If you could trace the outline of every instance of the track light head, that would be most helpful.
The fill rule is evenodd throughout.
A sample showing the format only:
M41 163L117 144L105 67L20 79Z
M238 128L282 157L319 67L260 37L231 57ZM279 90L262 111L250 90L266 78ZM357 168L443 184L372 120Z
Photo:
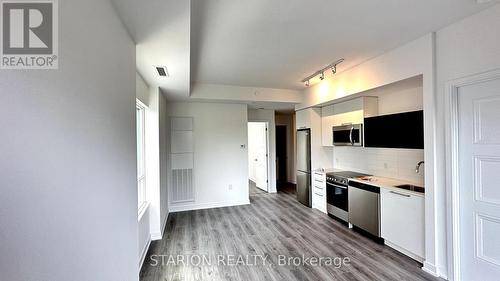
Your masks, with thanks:
M320 77L319 76L320 80L324 80L325 76L324 77L324 72L321 72Z
M331 69L332 73L332 74L336 74L337 70L336 65L333 65Z
M310 81L308 80L305 81L305 86L308 87L310 86Z

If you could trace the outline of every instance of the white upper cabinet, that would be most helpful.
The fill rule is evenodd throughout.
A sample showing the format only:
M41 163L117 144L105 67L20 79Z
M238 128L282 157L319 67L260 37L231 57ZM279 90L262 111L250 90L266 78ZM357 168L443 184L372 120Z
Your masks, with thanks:
M323 107L322 112L321 124L322 128L322 146L333 146L333 137L332 128L335 126L340 126L350 124L364 124L364 118L376 116L378 115L378 97L361 97L355 99Z
M307 108L309 109L305 109L297 111L296 112L296 129L302 129L311 128L311 109Z

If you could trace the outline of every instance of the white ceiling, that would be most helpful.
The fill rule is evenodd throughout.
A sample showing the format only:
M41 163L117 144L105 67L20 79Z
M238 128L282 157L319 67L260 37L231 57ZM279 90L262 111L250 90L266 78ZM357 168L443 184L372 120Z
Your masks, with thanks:
M473 0L276 0L253 0L245 1L223 0L192 0L191 81L208 83L292 89L303 89L302 79L317 70L340 58L347 59L338 69L344 70L438 29L487 7L492 4L478 4Z
M339 71L344 70L458 20L486 8L492 4L478 4L474 0L271 0L112 0L121 18L137 45L137 69L149 85L158 85L168 97L185 98L189 96L191 83L202 83L289 89L304 89L299 81L320 68L341 57L347 60L339 66ZM160 78L155 71L154 65L166 66L170 74L168 78Z
M178 97L189 97L190 83L190 0L112 0L124 24L137 45L136 56L136 63L138 71L149 85L159 86L167 96ZM160 77L153 66L166 66L171 77Z

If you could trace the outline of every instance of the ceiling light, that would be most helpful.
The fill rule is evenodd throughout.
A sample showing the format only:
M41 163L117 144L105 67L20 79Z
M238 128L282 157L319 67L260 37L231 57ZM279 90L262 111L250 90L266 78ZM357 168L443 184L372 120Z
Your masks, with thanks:
M310 86L310 81L308 80L305 81L305 86L308 87Z
M324 77L324 72L322 71L319 78L321 79L319 80L324 80L325 76Z
M333 65L331 68L332 74L336 74L337 70L336 65Z

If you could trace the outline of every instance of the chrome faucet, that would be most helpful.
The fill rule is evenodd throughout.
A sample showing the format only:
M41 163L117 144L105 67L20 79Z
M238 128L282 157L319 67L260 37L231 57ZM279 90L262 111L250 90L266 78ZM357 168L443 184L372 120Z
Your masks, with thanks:
M416 166L416 170L415 170L417 174L420 173L420 168L423 163L424 165L424 161L419 161L421 162L418 162Z

